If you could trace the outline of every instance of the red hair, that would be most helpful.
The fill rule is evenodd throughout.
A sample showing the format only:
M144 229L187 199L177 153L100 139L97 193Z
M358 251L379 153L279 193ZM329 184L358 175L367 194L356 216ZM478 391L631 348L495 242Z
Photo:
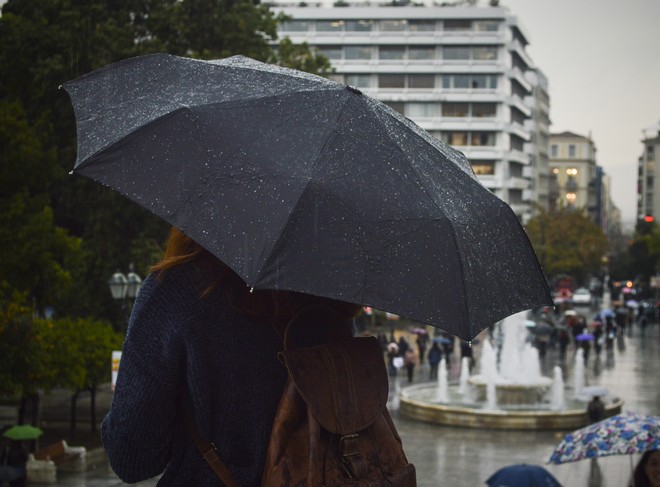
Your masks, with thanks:
M332 308L343 317L348 319L357 315L362 306L354 304L292 291L266 290L257 290L251 291L245 282L230 268L192 239L173 226L167 242L164 256L160 262L151 267L150 271L158 273L159 280L171 268L188 262L192 262L204 269L210 269L215 277L199 298L203 299L219 288L229 304L251 318L270 321L279 326L283 326L301 310L308 305L322 305Z

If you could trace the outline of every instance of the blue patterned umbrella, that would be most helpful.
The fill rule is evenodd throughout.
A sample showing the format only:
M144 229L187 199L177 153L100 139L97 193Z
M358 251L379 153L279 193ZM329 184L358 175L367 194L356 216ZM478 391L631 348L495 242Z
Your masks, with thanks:
M613 455L623 455L638 454L647 451L660 449L660 416L645 416L630 412L626 412L582 428L565 436L551 456L549 463L558 464L592 458Z
M485 483L490 487L562 487L555 477L542 466L530 464L517 464L504 467L495 472Z

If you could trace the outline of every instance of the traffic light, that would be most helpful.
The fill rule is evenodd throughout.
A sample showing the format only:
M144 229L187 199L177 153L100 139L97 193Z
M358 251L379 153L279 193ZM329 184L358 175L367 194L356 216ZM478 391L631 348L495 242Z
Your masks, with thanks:
M651 215L645 215L643 219L645 222L650 223L654 222L654 217Z

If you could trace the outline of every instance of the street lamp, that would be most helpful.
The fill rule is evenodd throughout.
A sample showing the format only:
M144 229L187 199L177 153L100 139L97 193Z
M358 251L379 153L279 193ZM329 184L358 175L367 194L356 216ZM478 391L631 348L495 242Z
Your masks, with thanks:
M121 302L122 310L128 310L127 316L128 314L129 316L132 306L129 306L129 301L132 302L137 297L142 281L141 277L134 271L134 265L131 263L129 267L129 271L127 275L125 275L118 270L113 274L108 283L112 297L116 300Z

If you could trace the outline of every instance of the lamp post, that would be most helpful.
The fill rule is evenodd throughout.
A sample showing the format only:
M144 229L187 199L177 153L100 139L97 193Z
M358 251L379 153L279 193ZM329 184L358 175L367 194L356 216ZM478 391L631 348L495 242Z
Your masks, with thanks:
M121 306L127 322L131 312L133 300L137 297L142 281L141 277L134 271L134 265L131 263L129 267L129 271L127 275L118 270L113 274L108 283L112 297L116 300L121 302Z

